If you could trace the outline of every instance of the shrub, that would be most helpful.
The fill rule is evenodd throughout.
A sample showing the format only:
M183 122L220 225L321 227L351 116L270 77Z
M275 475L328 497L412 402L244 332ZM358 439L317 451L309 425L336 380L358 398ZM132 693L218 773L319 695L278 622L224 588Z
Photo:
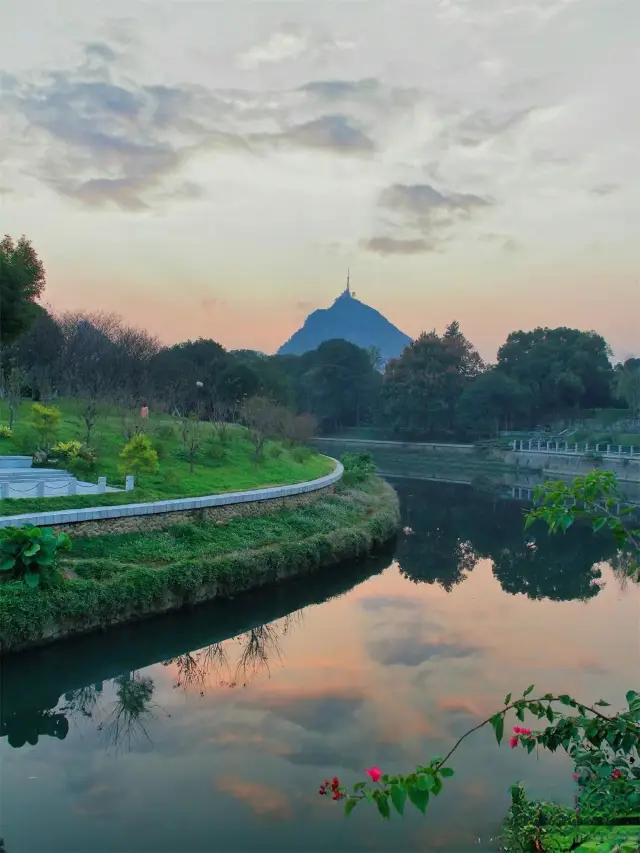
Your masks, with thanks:
M281 457L283 453L283 446L279 443L274 443L269 447L268 454L272 459L277 459Z
M205 444L204 452L207 460L213 463L220 463L225 460L227 453L226 449L217 439L211 439Z
M50 452L62 457L65 460L70 460L79 456L82 446L81 442L74 440L63 442L59 442L53 445Z
M7 439L13 437L13 430L7 425L0 425L0 439Z
M46 448L51 444L59 428L61 416L60 410L40 403L34 403L31 407L31 420L33 427L38 434L42 446Z
M295 446L291 452L292 457L294 461L301 464L305 462L310 456L311 452L307 447L303 446Z
M8 579L21 581L34 588L40 584L42 574L53 567L57 551L61 549L70 550L71 540L66 533L55 534L51 528L39 528L31 525L18 528L6 528L0 531L0 572L8 575Z
M343 455L340 460L344 467L344 474L341 482L346 486L351 486L356 485L365 481L375 474L375 465L369 453L362 453L357 455L347 454Z
M165 441L169 441L175 439L176 435L175 429L172 425L168 424L159 424L154 431L155 436L159 439Z
M95 473L96 467L96 459L86 459L80 456L68 458L66 464L66 468L75 478L82 478Z
M177 489L180 485L181 481L179 476L176 471L169 469L164 471L162 477L164 485L172 489Z
M125 474L134 474L138 479L141 474L151 474L157 472L159 465L157 451L152 447L151 440L146 434L141 433L133 436L120 453L123 463L121 466L121 472Z

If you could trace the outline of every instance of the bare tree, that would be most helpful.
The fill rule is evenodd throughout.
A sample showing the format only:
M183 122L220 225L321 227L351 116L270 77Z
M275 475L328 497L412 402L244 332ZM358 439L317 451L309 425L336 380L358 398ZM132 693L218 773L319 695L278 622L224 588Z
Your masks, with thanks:
M250 439L254 447L254 456L256 463L262 459L264 451L264 446L267 440L280 436L282 432L282 411L269 400L261 397L251 397L244 402L241 413L242 419L248 428Z
M210 401L210 418L216 435L222 444L227 444L229 437L229 428L235 416L235 406L227 401L217 398Z
M191 415L186 418L183 418L180 423L180 433L183 446L189 462L189 472L193 474L196 455L201 448L205 440L206 436L203 422L195 415Z
M22 390L24 379L24 373L20 367L15 365L10 369L7 387L7 398L9 413L9 428L12 428L14 424L18 422Z

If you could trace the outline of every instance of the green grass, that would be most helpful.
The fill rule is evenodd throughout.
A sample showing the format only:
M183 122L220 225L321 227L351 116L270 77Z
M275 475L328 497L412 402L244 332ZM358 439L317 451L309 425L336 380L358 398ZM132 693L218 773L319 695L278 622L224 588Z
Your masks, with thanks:
M348 559L362 557L392 537L399 525L398 499L392 487L375 477L365 483L330 497L320 498L309 507L281 511L257 518L234 519L222 524L198 524L177 526L161 532L135 533L76 540L70 553L60 557L58 565L67 578L50 580L35 590L18 581L0 586L0 647L5 651L40 642L49 625L56 625L66 634L105 626L163 610L169 597L177 607L197 600L204 588L212 595L227 597L243 590L306 573Z
M325 457L311 453L302 458L297 451L275 442L268 443L262 460L256 464L253 449L246 430L240 427L229 428L229 441L222 447L210 424L203 424L207 445L217 447L223 458L211 458L205 446L198 454L192 474L177 431L172 438L158 437L157 428L175 426L175 419L151 413L146 429L153 439L161 457L159 471L152 475L143 475L133 491L90 496L72 496L49 498L24 498L0 501L0 515L14 515L23 513L132 503L246 490L253 488L296 483L320 477L332 471L333 463ZM123 487L124 475L119 469L121 462L119 455L126 442L119 415L112 411L104 414L97 422L92 443L99 457L93 473L79 476L95 483L98 476L106 476L109 485ZM37 448L37 440L30 427L30 401L24 401L11 438L0 439L0 455L29 455ZM81 404L73 400L59 400L55 404L62 412L60 428L55 440L83 440L86 434L79 415ZM6 401L0 401L0 424L7 424L8 416Z

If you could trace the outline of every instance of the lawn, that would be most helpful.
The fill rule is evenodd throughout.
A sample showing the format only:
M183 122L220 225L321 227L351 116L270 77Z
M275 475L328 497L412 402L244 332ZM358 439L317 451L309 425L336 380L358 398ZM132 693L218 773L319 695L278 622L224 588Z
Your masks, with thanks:
M256 462L253 448L246 430L238 426L229 426L227 439L223 444L211 423L202 423L203 443L196 455L193 474L181 441L178 420L151 412L145 427L159 455L159 469L156 473L142 476L133 491L89 496L72 496L49 498L26 498L0 501L0 515L12 515L29 512L122 504L239 491L265 486L284 485L315 479L328 473L334 468L331 460L300 447L288 447L278 441L267 442L262 460ZM120 454L126 442L119 413L105 409L96 423L91 443L98 456L93 472L77 476L93 483L100 476L106 476L109 485L122 487L124 483ZM30 401L24 401L11 438L0 438L0 455L31 455L39 443L30 424ZM80 414L81 404L73 400L59 400L54 404L63 413L55 441L85 440L85 430ZM0 400L0 425L8 422L7 403Z

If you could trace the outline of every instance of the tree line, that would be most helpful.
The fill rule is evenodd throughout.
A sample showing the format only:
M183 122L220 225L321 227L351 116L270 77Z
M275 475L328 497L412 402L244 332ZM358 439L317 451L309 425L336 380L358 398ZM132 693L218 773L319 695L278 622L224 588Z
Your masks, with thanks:
M472 438L495 435L501 430L534 428L586 410L618 407L640 417L640 357L613 366L611 349L604 338L595 332L561 327L512 332L498 351L495 364L486 364L454 320L442 333L424 332L383 369L377 350L364 350L344 340L331 340L304 355L270 356L250 350L229 351L214 340L201 338L167 346L143 329L135 328L116 315L103 312L51 312L40 305L46 281L45 269L27 237L15 241L7 235L0 243L0 394L13 399L26 395L45 402L58 397L76 397L86 401L110 400L128 409L141 404L184 415L197 411L219 422L233 419L249 399L257 398L314 417L324 433L336 433L345 428L367 425L383 426L389 433L417 436Z

